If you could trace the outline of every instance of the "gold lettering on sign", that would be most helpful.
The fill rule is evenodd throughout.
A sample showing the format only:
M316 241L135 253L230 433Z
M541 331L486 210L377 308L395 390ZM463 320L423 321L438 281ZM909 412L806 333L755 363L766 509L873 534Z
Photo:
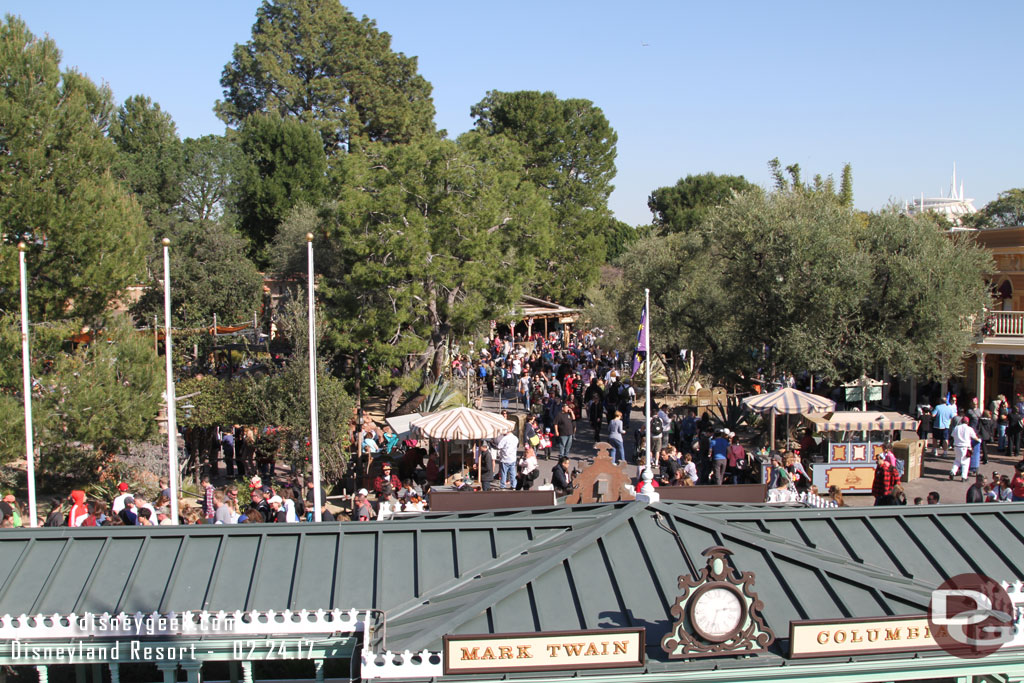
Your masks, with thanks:
M848 620L829 622L792 622L790 636L791 656L796 658L858 653L868 654L895 651L918 650L922 651L937 650L939 646L925 616L878 619L874 621L868 620Z
M594 667L638 666L643 663L643 630L610 629L606 631L599 630L542 634L517 634L485 636L446 636L444 663L446 673L471 672L500 672L528 668L532 670L572 670L582 666Z

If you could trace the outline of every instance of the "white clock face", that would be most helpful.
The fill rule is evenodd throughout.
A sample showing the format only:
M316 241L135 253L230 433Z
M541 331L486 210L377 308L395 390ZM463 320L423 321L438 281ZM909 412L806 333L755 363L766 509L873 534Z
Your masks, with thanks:
M711 588L698 596L691 613L691 618L695 625L708 636L721 637L735 633L739 629L744 611L740 598L731 590L724 588Z

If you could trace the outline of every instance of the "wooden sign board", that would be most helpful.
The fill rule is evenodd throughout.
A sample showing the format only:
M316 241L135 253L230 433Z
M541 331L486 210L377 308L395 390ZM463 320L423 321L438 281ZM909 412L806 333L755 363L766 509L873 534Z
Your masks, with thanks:
M536 671L547 671L634 667L643 665L645 649L645 629L600 629L580 631L443 636L443 655L444 675Z
M853 620L792 621L790 627L790 658L853 656L907 652L930 651L941 649L931 633L927 616L922 616Z

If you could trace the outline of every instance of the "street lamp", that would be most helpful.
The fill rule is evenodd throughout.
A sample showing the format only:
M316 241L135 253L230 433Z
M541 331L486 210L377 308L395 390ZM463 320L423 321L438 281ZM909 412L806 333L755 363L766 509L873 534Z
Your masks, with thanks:
M176 437L176 405L172 363L171 313L169 252L170 240L166 237L162 239L163 251L164 279L165 348L166 390L168 445L169 477L171 517L172 524L178 524L178 463Z
M18 243L19 258L21 309L24 411L25 419L26 463L29 513L31 527L37 527L37 517L34 472L34 451L31 400L31 385L28 322L27 283L25 253L28 247L23 241Z

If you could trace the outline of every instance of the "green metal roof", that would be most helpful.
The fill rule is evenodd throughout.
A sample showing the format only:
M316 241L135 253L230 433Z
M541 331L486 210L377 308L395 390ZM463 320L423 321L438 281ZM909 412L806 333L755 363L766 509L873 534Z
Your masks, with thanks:
M385 614L387 650L439 650L442 635L569 630L638 625L647 628L648 655L658 661L660 639L670 628L679 575L694 573L705 565L700 551L717 544L730 548L735 569L754 572L767 623L785 640L791 620L885 616L925 612L932 588L953 574L972 570L1002 580L1019 580L1024 559L1024 507L1010 504L928 507L821 509L630 502L610 504L467 513L431 514L413 519L368 523L10 530L0 531L0 614L213 610L381 609Z

